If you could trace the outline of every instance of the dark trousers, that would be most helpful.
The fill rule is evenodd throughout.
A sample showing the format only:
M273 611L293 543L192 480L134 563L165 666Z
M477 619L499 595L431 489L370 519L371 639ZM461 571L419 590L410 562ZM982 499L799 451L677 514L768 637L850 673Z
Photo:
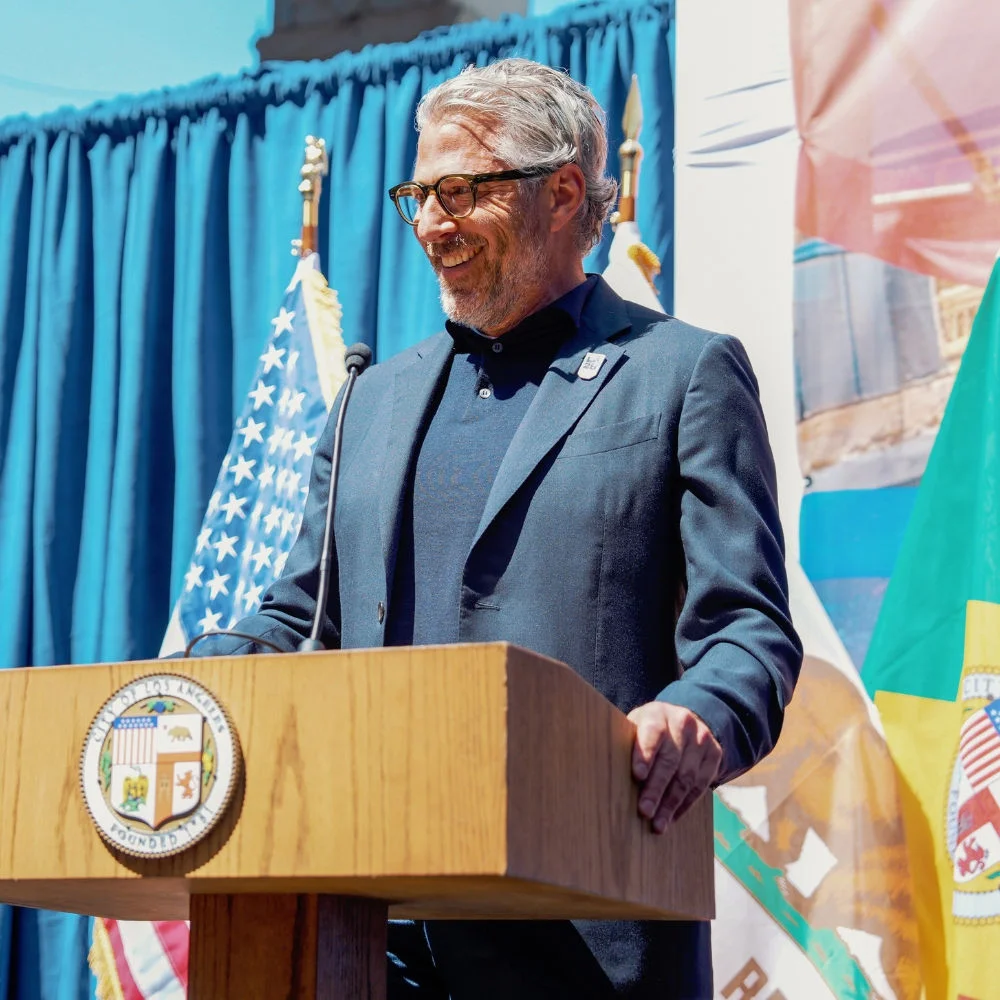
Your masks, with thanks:
M391 921L389 927L388 1000L622 1000L712 1000L709 924L688 922L655 923L513 921Z

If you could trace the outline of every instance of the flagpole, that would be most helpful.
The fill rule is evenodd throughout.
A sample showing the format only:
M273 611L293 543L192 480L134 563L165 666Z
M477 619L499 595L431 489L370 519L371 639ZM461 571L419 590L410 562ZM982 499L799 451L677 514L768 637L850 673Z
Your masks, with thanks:
M308 134L306 141L304 161L300 171L302 180L297 187L303 199L302 214L302 225L300 239L292 241L292 253L303 258L318 250L318 232L319 204L322 191L322 179L329 173L329 163L324 140Z
M616 234L609 252L609 266L604 276L621 295L643 305L662 311L654 279L660 274L661 264L657 255L642 242L636 220L640 162L643 155L643 149L638 139L643 123L643 111L637 75L633 74L623 113L622 126L625 138L619 148L620 172L619 204L609 220ZM640 280L647 288L636 287L631 276L635 271L641 276Z
M635 221L638 190L639 164L643 154L642 146L638 141L643 121L642 106L637 75L633 73L625 107L622 122L625 139L619 148L620 170L620 194L618 208L612 219L612 224Z

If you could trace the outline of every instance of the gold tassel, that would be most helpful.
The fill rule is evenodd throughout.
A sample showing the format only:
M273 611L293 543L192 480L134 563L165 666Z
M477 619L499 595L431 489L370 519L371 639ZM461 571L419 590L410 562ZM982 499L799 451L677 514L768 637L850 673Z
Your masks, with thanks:
M654 279L661 271L661 263L659 257L648 247L644 243L638 242L628 246L627 253L630 258L638 267L654 292L656 291Z
M88 964L97 981L96 992L97 1000L124 1000L124 995L118 975L112 946L105 922L103 918L95 918L91 947L88 954Z

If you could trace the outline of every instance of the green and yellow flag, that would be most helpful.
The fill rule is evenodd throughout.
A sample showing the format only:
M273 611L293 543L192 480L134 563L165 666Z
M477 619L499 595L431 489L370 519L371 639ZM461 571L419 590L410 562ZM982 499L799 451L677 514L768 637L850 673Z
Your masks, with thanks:
M1000 997L997 963L1000 955L1000 267L996 265L981 305L921 486L863 670L863 680L874 697L897 768L919 930L921 971L927 1000L989 1000Z

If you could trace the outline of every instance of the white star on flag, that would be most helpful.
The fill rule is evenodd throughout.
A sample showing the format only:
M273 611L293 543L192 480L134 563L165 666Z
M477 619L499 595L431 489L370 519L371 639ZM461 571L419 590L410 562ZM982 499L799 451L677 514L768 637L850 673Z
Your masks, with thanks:
M253 558L255 565L255 572L259 572L264 565L271 566L271 557L272 547L268 547L261 544L258 549Z
M262 471L258 479L258 485L261 492L272 484L276 467L273 465L265 463Z
M300 352L297 350L290 350L286 369L289 373L293 372L300 356Z
M189 568L185 575L186 590L190 591L196 586L202 586L202 574L204 570L203 565L193 563Z
M303 403L305 402L306 393L302 391L292 394L288 402L287 416L292 416L302 412Z
M200 532L197 539L195 553L199 554L208 546L212 532L211 527L204 527Z
M281 520L282 514L282 509L276 505L272 505L268 513L264 518L265 531L268 535L272 533L278 525Z
M273 335L276 336L284 332L292 333L292 323L295 315L295 311L288 311L285 307L281 307L279 314L270 321L274 327Z
M213 612L210 608L206 608L204 617L199 620L198 624L201 632L209 632L218 629L222 614L221 612Z
M245 519L246 515L242 508L247 501L246 497L237 498L234 493L230 492L228 500L226 504L221 505L221 510L226 511L226 525L230 524L235 516Z
M213 570L213 576L207 583L210 593L210 599L214 600L220 593L228 596L228 589L226 585L230 578L230 574L220 574L217 570Z
M252 471L253 467L256 463L256 459L248 461L242 454L237 457L237 462L233 470L234 479L235 485L239 485L243 479L254 480L254 475Z
M213 546L216 550L216 559L220 564L228 555L236 556L235 544L240 536L236 535L231 536L222 531L219 539Z
M311 455L314 446L316 442L316 438L307 436L303 431L294 447L296 461L303 457Z
M263 589L263 585L255 585L248 588L244 600L245 607L248 612L258 606L261 600Z
M261 432L266 426L266 421L256 422L252 417L248 417L245 426L239 429L238 433L242 434L244 438L244 449L248 447L252 441L263 443Z
M250 523L251 528L255 530L258 526L263 512L263 504L258 501L254 506L251 514Z
M247 395L254 400L254 410L257 411L265 404L273 406L273 402L272 397L275 389L275 385L265 385L262 380L258 380L256 388Z
M284 348L277 348L275 344L270 344L265 354L261 355L260 359L264 367L264 374L269 374L272 369L276 367L280 369L284 367L282 360L283 355L287 352Z
M269 456L274 454L281 445L284 438L284 430L276 425L267 440L267 448Z

